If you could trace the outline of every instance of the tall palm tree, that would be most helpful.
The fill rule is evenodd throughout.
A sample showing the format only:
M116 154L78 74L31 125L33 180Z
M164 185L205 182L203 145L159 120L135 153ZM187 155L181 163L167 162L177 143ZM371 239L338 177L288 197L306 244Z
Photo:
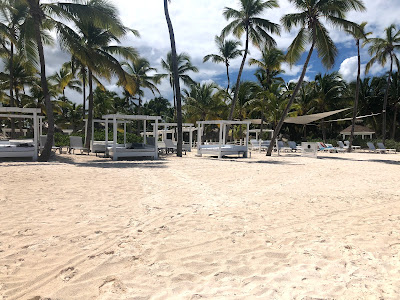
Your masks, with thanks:
M56 26L61 38L61 46L68 51L88 69L89 98L88 117L88 124L85 145L89 148L91 137L91 131L93 116L93 84L95 75L103 77L110 80L113 75L117 76L125 89L129 90L132 94L135 90L135 83L126 73L120 63L113 55L118 55L130 60L135 59L138 55L136 50L131 47L125 47L117 45L112 45L112 43L120 43L120 38L131 32L137 36L139 35L137 31L128 28L123 25L118 15L117 9L112 5L105 1L90 0L87 4L88 7L96 11L96 20L87 20L84 11L77 12L73 20L75 27L75 31L61 23L57 23Z
M393 124L391 136L391 139L395 140L396 133L397 121L397 117L398 111L400 107L400 70L397 70L392 76L392 82L390 91L390 95L391 101L393 108Z
M266 89L271 85L274 78L279 74L285 72L281 69L281 65L285 60L285 56L282 50L278 49L279 48L269 46L265 46L265 47L261 52L261 60L254 59L250 59L249 65L256 65L258 68L255 74L261 85ZM283 78L276 78L282 82L283 82Z
M177 150L177 156L182 158L182 145L183 141L182 122L181 94L179 78L178 65L177 54L173 26L169 15L168 4L169 0L164 0L164 11L167 24L169 32L171 48L171 55L172 77L176 80L173 80L174 92L174 99L176 99L176 113L178 137Z
M160 80L159 76L155 75L150 75L147 73L157 71L157 69L150 67L150 64L148 60L142 57L137 57L136 59L132 60L131 64L128 62L123 62L122 64L128 76L130 76L135 83L136 87L136 91L138 103L137 107L138 109L138 114L141 115L142 113L142 97L144 96L144 92L142 88L148 88L155 96L155 92L160 93L156 85ZM140 135L141 124L140 120L137 124L137 134ZM126 93L129 97L133 96L127 90Z
M189 86L196 83L187 73L190 72L199 72L198 68L194 66L191 62L191 58L190 58L189 54L182 52L184 53L177 54L176 59L178 71L177 69L179 80L183 82L185 86ZM173 90L174 103L175 109L176 107L175 86L174 82L173 69L173 59L172 52L168 52L166 60L162 59L161 61L161 65L164 70L169 73L163 74L158 74L157 76L159 79L168 78L171 86Z
M383 143L385 143L387 130L386 125L386 112L387 104L391 81L391 76L393 69L393 63L396 63L398 69L400 69L400 64L399 60L396 55L396 51L400 50L400 30L396 30L396 26L393 24L385 29L385 38L372 38L368 40L371 44L368 50L369 54L373 56L366 66L366 74L375 62L377 62L384 66L389 58L390 60L390 69L388 74L387 83L382 112L382 137Z
M343 95L347 87L345 81L341 77L338 72L331 72L333 73L323 75L319 73L315 76L315 80L313 86L313 102L318 111L322 113L323 112L336 109L340 109L342 106ZM322 119L320 122L320 126L322 131L323 137L323 141L326 142L326 129L324 120Z
M191 85L189 90L183 90L184 96L184 107L186 118L189 122L193 122L201 120L206 120L219 119L226 108L226 105L223 101L218 93L218 86L214 83L205 83L203 84L198 83Z
M236 83L236 87L239 87L243 70L246 60L249 48L249 42L252 42L255 46L260 48L263 44L275 45L276 43L269 33L275 34L279 34L280 30L280 26L266 19L259 17L265 9L279 7L277 0L270 0L266 1L258 0L240 0L240 10L236 10L232 8L225 7L223 14L227 20L234 19L222 31L221 37L224 37L231 33L239 39L245 34L245 47L243 56ZM236 88L232 102L229 117L230 121L234 115L235 106L238 96L239 88Z
M123 62L122 64L128 76L130 76L136 85L136 93L138 96L138 111L141 115L142 96L144 96L144 92L142 88L147 88L155 95L156 91L159 95L160 93L156 85L159 83L159 76L155 75L150 75L147 73L157 71L157 69L150 67L149 61L145 58L141 57L137 57L131 61L131 63L127 62Z
M358 28L356 24L345 19L346 13L352 10L364 11L365 7L362 0L289 0L299 12L285 15L280 19L287 31L298 25L301 27L299 32L289 47L287 54L287 61L292 65L299 60L307 44L311 44L311 46L305 62L299 79L291 97L274 131L272 139L266 155L271 156L274 144L286 117L294 101L304 79L311 56L315 47L323 65L328 69L332 67L336 58L338 51L323 21L336 27L344 29L353 27Z
M366 40L368 35L373 34L370 32L366 33L365 31L365 27L367 24L367 22L364 22L359 25L359 30L356 28L351 28L344 30L351 35L352 35L355 40L357 49L358 65L357 75L356 88L354 104L353 111L353 116L351 129L350 140L350 144L348 148L348 152L351 152L354 138L354 133L355 123L357 115L358 110L358 106L360 87L361 64L360 45L360 41L362 40Z
M218 48L219 54L211 54L207 55L203 58L203 62L206 62L211 59L215 63L224 63L226 67L227 80L228 82L226 91L229 92L230 84L230 77L229 72L230 60L234 59L242 55L243 50L238 49L239 46L241 46L241 42L236 40L226 40L221 36L215 36L215 42Z
M67 63L62 66L60 70L53 75L49 77L49 80L53 81L56 85L58 88L60 93L65 97L65 89L68 88L80 93L82 92L81 83L79 80L75 79L75 75L73 72L69 63Z

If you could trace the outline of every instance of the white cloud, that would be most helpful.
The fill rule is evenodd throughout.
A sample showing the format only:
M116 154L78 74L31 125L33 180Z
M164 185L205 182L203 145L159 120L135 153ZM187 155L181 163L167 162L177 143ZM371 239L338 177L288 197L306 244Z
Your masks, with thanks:
M358 59L357 55L352 57L348 58L343 61L340 66L339 71L345 81L350 82L356 80L357 76L358 68ZM365 71L365 64L361 64L361 75L363 75Z
M175 0L170 3L169 8L172 22L174 27L176 43L178 52L186 52L190 54L192 61L201 71L197 74L191 74L195 80L199 81L219 78L225 78L225 68L223 64L218 65L211 63L202 64L202 60L205 55L218 52L213 38L229 23L222 15L224 7L238 8L238 0L205 0L199 1ZM111 0L119 9L124 25L137 30L141 33L141 38L130 36L123 40L123 45L132 46L138 49L141 55L147 58L151 65L161 70L160 61L170 49L169 35L164 14L163 2L159 0L136 1L128 0ZM393 23L398 23L398 16L400 12L399 0L382 0L376 1L369 0L365 1L367 12L352 12L348 14L348 19L354 22L368 21L367 31L374 31L374 36L383 34L383 29ZM262 17L278 23L284 14L295 12L293 5L287 0L278 1L281 8L266 10ZM285 51L297 33L298 29L294 29L290 32L282 31L280 36L274 36L277 42L278 47ZM351 37L338 30L328 26L331 36L336 43L341 43L346 46L355 45ZM298 76L301 70L301 66L296 65L291 69L284 64L283 68L289 76ZM171 99L172 95L169 83L165 81L160 87L161 94ZM231 61L231 72L237 71L241 62L241 57ZM260 56L260 50L250 46L250 56L256 58ZM372 68L370 73L382 71L381 66L377 65ZM49 70L57 70L53 65L49 66ZM250 68L247 63L245 67L248 71ZM343 65L343 71L348 62ZM151 93L145 96L152 97ZM235 78L230 78L233 83ZM63 54L62 59L66 58Z

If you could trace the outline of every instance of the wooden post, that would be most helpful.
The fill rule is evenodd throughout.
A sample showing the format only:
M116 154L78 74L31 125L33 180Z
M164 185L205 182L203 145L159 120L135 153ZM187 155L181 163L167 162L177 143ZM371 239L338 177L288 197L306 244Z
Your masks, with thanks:
M144 127L143 126L144 130L143 135L143 141L145 145L147 141L146 124L146 120L143 121Z
M224 124L222 121L220 124L219 139L219 148L218 159L222 158L222 155L221 150L222 146L221 142L222 144L223 132L223 128Z
M154 144L155 150L154 158L157 159L158 159L158 118L156 118L155 122L155 126L153 127L153 131L155 146Z
M193 132L193 128L191 125L189 128L190 132L189 130L189 152L191 152L192 148Z
M249 135L249 129L250 125L251 124L247 123L247 127L246 138L245 144L246 148L246 150L245 154L244 154L247 159L248 155L248 151Z
M113 117L113 159L114 161L118 160L118 157L116 151L117 145L117 122L115 114Z
M126 148L126 121L124 121L124 142Z
M36 112L33 113L34 133L34 153L33 160L36 161L37 161L38 157L38 117Z

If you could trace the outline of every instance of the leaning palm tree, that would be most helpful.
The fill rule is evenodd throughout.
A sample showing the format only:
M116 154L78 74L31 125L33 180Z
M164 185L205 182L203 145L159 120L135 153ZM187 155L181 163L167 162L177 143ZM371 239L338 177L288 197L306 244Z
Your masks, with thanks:
M259 17L265 9L279 7L277 0L270 0L266 1L256 0L240 0L240 10L236 10L232 8L225 7L223 14L227 20L233 19L233 21L226 26L222 31L221 37L224 37L231 33L235 36L240 39L244 33L246 37L244 52L236 83L236 87L239 87L243 70L246 60L249 48L249 42L252 42L255 46L259 48L264 44L275 45L275 41L269 33L275 34L279 34L280 30L280 26L266 19ZM235 106L238 96L239 88L236 88L232 102L229 117L230 121L232 118L235 110Z
M385 143L387 130L386 125L386 111L391 81L391 76L393 69L393 63L396 63L398 69L400 69L400 63L398 58L396 55L396 51L400 50L400 30L396 30L396 26L393 24L385 29L386 38L372 38L368 40L371 44L368 51L371 56L374 55L371 59L366 66L366 74L375 62L379 63L383 66L387 63L388 57L390 60L390 69L388 74L387 83L384 99L383 107L382 112L382 137L383 143Z
M49 77L49 80L53 81L58 88L60 93L62 93L62 96L65 97L65 89L68 88L80 93L82 92L81 83L79 80L75 79L75 75L72 70L69 63L65 63L58 72Z
M215 63L224 63L226 67L227 80L228 82L226 91L229 92L230 84L230 77L229 72L230 60L234 59L242 55L243 50L238 49L239 46L241 46L241 42L236 40L226 40L221 36L215 36L215 42L218 48L219 54L211 54L207 55L203 58L203 62L206 62L211 59Z
M295 26L300 25L301 29L288 49L287 55L287 61L292 65L299 60L304 51L307 44L312 44L305 62L299 79L291 97L276 127L269 147L266 155L271 156L275 140L279 134L285 119L294 101L304 79L309 62L314 49L318 50L318 55L321 59L323 65L327 68L331 68L334 64L338 51L323 21L336 27L344 29L353 27L357 29L358 25L345 19L346 13L352 10L364 11L365 7L362 0L288 0L301 12L289 14L282 17L281 21L288 32Z
M351 35L352 35L356 42L358 57L358 66L356 86L356 91L354 103L352 123L351 130L348 152L351 152L354 138L354 131L358 108L359 95L360 91L360 86L361 64L360 45L360 41L362 40L366 40L368 35L373 34L370 32L366 33L365 31L365 27L367 24L367 22L364 22L359 25L359 29L357 28L351 28L344 30Z

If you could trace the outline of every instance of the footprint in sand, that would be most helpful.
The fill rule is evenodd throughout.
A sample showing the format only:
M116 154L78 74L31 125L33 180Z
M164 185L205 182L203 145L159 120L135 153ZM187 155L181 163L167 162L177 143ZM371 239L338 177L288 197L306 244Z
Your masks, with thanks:
M67 282L71 280L77 273L77 270L73 267L68 267L60 272L60 277L63 281Z
M117 278L109 275L99 287L99 291L101 295L104 294L121 294L126 293L126 288L124 284Z

